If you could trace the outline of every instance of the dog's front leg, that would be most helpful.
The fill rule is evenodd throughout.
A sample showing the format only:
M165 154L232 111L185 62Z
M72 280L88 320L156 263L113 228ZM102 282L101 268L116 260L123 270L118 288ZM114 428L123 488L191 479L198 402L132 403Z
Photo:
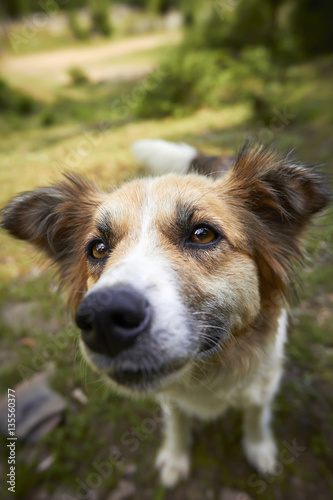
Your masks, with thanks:
M259 472L266 474L274 472L274 467L276 463L277 447L270 426L271 411L269 402L265 405L261 406L251 406L244 409L243 442L244 450L248 460Z
M190 420L188 416L184 414L174 402L164 403L162 405L164 420L164 440L161 448L157 456L156 462L156 466L160 471L160 477L162 484L166 487L173 487L181 480L187 478L190 468L190 451L191 437Z

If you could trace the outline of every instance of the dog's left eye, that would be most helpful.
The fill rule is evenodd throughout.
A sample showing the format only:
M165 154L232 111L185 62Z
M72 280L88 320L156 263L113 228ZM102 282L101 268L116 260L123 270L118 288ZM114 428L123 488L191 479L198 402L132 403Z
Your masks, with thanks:
M108 248L103 241L99 240L95 240L97 241L92 242L89 249L89 256L94 260L102 259L102 258L106 257L109 252Z
M219 239L219 234L213 229L209 227L205 226L201 226L194 228L188 240L188 242L198 245L208 245L215 242Z

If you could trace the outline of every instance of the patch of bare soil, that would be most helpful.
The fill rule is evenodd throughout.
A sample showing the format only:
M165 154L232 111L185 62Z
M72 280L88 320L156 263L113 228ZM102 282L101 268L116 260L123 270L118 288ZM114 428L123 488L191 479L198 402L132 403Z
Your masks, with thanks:
M121 78L128 79L140 76L151 69L145 64L121 65L122 58L129 55L162 46L177 44L180 39L180 32L168 32L161 34L153 34L134 37L119 41L113 41L97 46L64 49L26 55L16 56L5 55L2 59L1 67L3 75L7 73L17 76L39 78L47 78L49 82L60 83L66 83L68 79L67 70L74 66L82 67L92 81L99 81L103 79Z

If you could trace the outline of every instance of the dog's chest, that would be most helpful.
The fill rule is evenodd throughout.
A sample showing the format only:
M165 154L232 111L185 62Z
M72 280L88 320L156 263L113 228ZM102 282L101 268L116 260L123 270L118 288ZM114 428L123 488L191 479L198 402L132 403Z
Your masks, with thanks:
M243 376L234 376L222 372L213 376L200 379L196 377L191 377L190 381L180 381L168 390L165 395L171 402L173 401L187 414L205 420L213 419L219 416L230 407L243 409L251 405L260 405L270 397L277 389L282 371L282 352L275 352L273 356L269 357L263 362L253 371Z
M243 380L232 380L222 375L213 380L195 381L191 380L191 384L178 384L173 387L166 394L171 401L175 401L180 408L187 414L205 420L217 417L230 407L241 407L246 404L248 398L253 399L251 379ZM256 387L255 391L258 391L258 387Z
M173 385L166 393L166 397L175 402L186 414L204 419L211 419L218 416L230 407L244 408L250 405L260 405L274 394L277 389L282 372L284 344L286 340L287 314L284 308L279 317L276 335L261 353L257 366L248 372L237 376L221 369L211 367L204 375L201 370L189 372L184 378Z

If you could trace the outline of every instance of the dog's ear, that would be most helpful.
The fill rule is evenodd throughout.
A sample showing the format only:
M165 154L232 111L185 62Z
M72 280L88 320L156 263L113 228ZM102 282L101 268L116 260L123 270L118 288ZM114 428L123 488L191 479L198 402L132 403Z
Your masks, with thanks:
M262 280L285 293L293 277L293 261L301 258L300 238L303 231L310 222L314 215L323 210L329 203L331 198L329 190L322 176L315 168L311 168L295 162L288 156L283 156L264 148L253 148L245 146L238 155L232 168L226 176L223 183L224 188L229 204L233 205L234 211L239 214L250 240L251 249L255 255Z
M187 173L196 173L202 175L209 176L213 178L217 179L225 175L225 173L229 171L233 164L235 159L234 157L226 156L210 156L199 153L196 157L191 163L188 169Z
M85 227L89 222L90 217L97 205L102 193L98 188L83 178L75 174L65 174L65 179L52 187L42 187L35 190L23 193L12 200L1 212L1 226L16 238L30 242L36 247L44 252L55 261L62 258L65 253L71 251L72 243L77 231Z
M93 225L93 217L96 209L106 195L95 186L76 174L66 174L64 180L51 187L43 187L20 195L13 199L1 212L1 224L10 234L19 239L28 241L48 256L57 266L61 282L69 292L69 303L72 308L76 309L86 288L87 278L87 272L81 247L85 235Z

